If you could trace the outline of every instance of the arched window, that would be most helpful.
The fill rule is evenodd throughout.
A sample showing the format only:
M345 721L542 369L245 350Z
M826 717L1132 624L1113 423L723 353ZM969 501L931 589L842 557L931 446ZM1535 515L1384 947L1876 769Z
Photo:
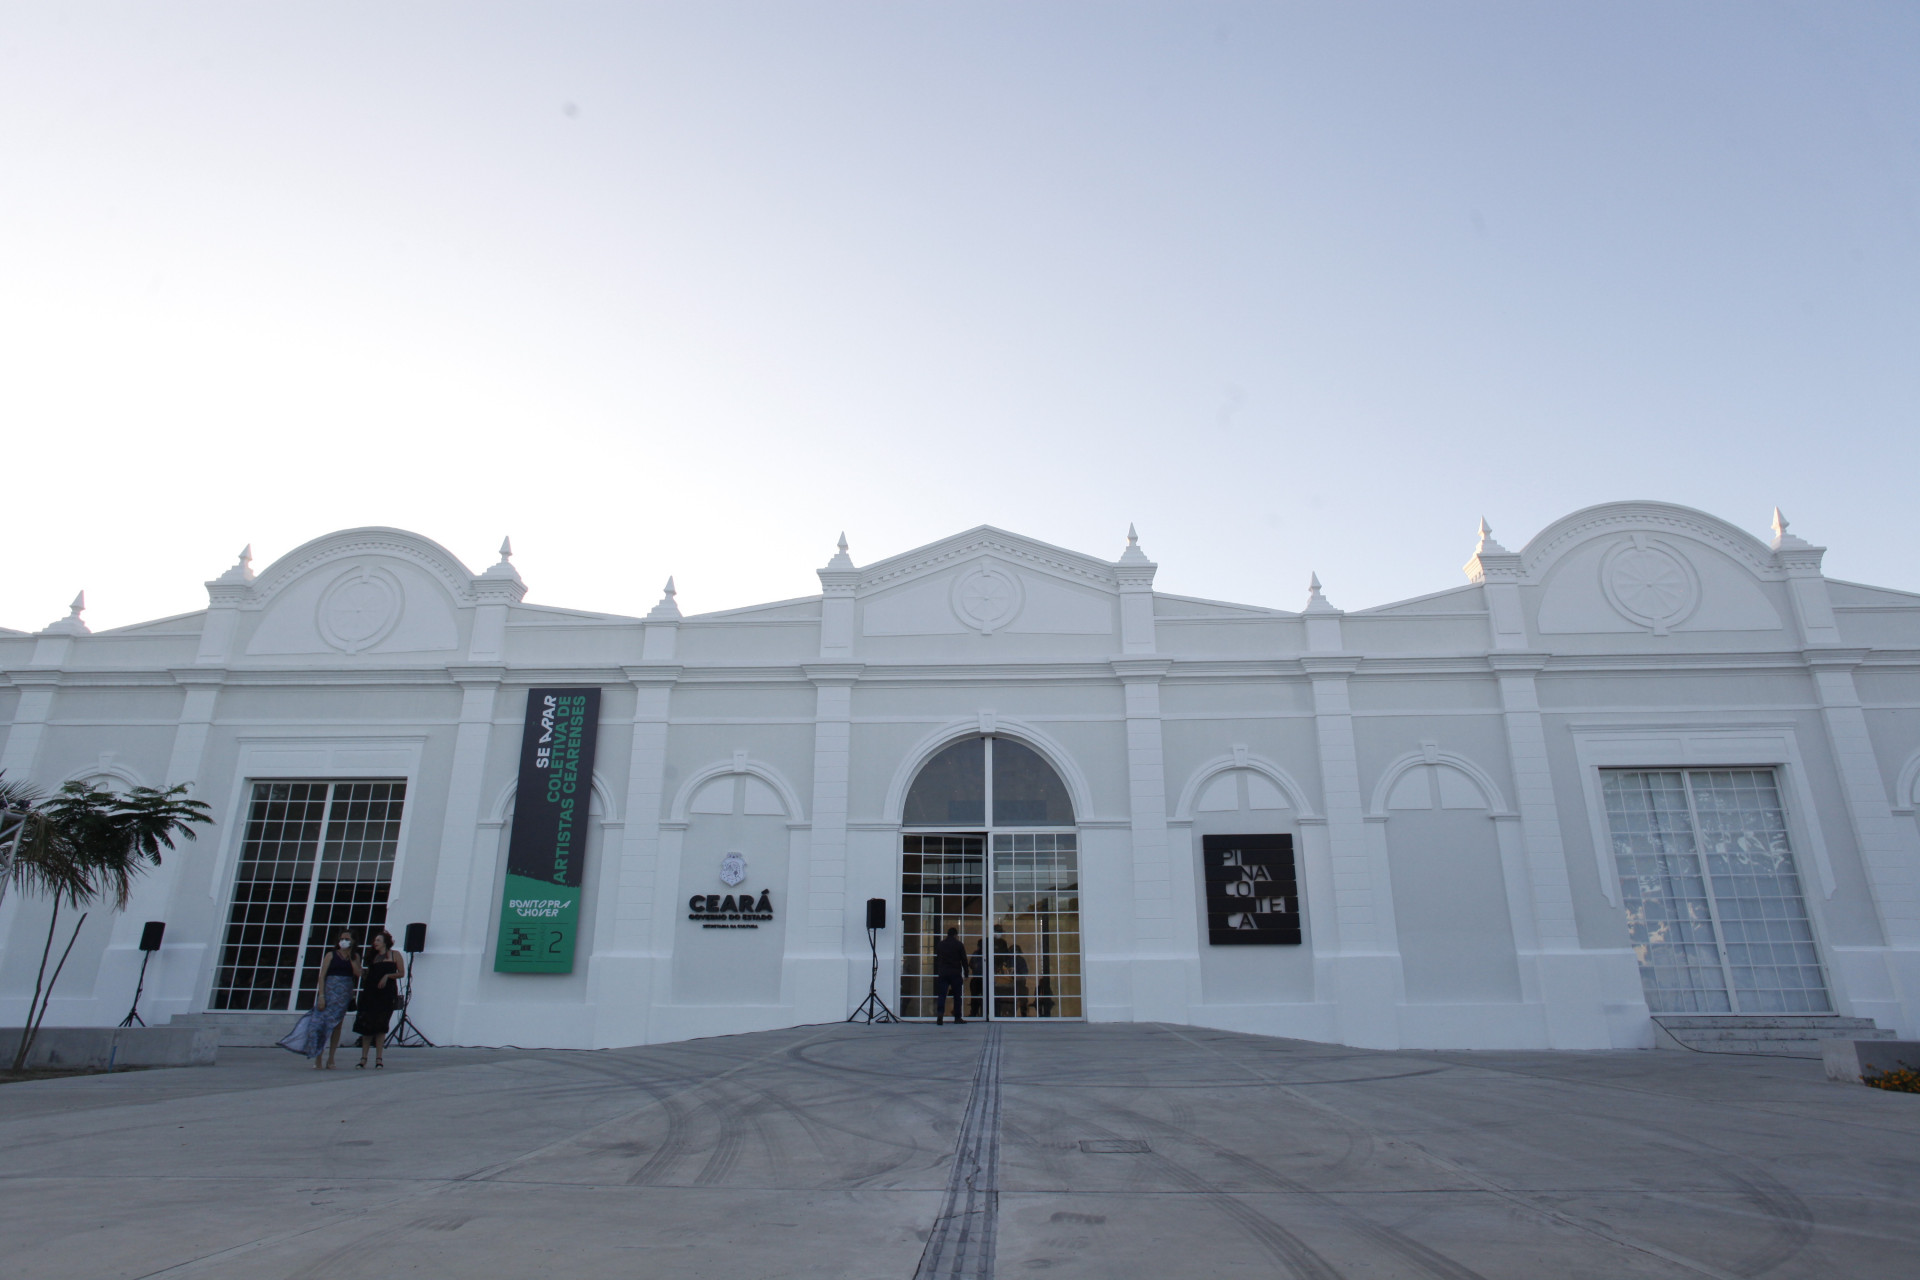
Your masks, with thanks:
M1072 801L1058 773L1033 749L1001 736L974 736L949 745L925 763L909 789L903 812L900 918L900 1012L910 1019L936 1016L935 946L950 927L974 960L963 1000L967 1018L1079 1018L1084 1010L1081 972L1077 835Z
M1057 772L1031 748L1005 737L975 737L950 745L926 763L909 790L902 821L908 827L1061 827L1075 825L1072 802ZM990 806L993 821L986 821Z

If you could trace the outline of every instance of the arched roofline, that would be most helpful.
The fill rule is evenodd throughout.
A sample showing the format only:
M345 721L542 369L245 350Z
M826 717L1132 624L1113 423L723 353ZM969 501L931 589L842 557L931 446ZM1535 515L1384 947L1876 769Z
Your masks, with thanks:
M684 822L688 820L688 806L701 787L719 777L742 774L755 777L769 785L779 797L786 810L786 820L790 822L805 821L804 811L797 792L771 765L740 753L729 760L707 766L691 775L676 792L668 811L667 822Z
M1486 770L1468 758L1452 752L1424 747L1398 757L1387 765L1373 791L1368 810L1368 817L1380 818L1388 815L1387 801L1395 784L1412 768L1429 764L1450 766L1468 776L1479 789L1492 817L1511 816L1498 785Z
M922 738L913 748L903 755L889 786L883 811L887 822L904 823L904 805L911 785L928 761L948 746L971 737L1008 737L1036 751L1063 782L1074 809L1076 823L1092 817L1091 791L1086 779L1060 742L1028 722L995 716L990 723L983 723L984 717L952 721Z
M250 583L254 602L262 605L298 578L323 565L358 555L386 555L414 564L440 581L459 604L472 603L471 570L446 548L424 536L399 528L372 526L336 531L311 540L275 560Z
M1759 576L1771 578L1780 574L1770 547L1755 536L1721 518L1690 507L1652 500L1635 500L1594 505L1566 515L1538 532L1520 552L1522 572L1530 578L1536 577L1568 551L1592 538L1613 532L1641 530L1687 536L1706 543L1736 559Z
M1223 773L1243 769L1262 774L1275 784L1288 799L1300 820L1314 820L1318 818L1308 791L1284 769L1272 761L1248 752L1237 751L1204 762L1195 769L1179 795L1172 821L1192 820L1194 805L1204 787L1215 777Z
M621 821L611 789L597 770L591 777L591 796L599 801L601 820L603 824ZM490 812L489 822L496 824L504 823L509 816L517 793L518 779L514 778L500 793Z

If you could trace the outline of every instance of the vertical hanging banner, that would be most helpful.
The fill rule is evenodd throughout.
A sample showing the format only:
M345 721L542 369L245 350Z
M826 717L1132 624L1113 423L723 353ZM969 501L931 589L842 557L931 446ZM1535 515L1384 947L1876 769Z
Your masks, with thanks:
M601 689L535 689L529 691L494 970L509 973L569 973L573 968Z

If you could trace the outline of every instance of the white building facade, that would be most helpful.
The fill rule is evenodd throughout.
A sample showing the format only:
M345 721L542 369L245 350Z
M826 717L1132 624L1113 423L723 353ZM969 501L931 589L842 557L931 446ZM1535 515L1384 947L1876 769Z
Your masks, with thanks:
M604 1047L841 1020L868 994L867 900L889 904L877 942L879 995L904 1015L931 1016L928 952L950 923L982 961L969 1012L990 1018L1163 1021L1375 1047L1587 1049L1652 1045L1654 1015L1849 1014L1920 1038L1920 595L1825 578L1821 551L1777 524L1770 545L1709 514L1632 501L1578 511L1510 553L1483 528L1461 586L1383 607L1343 613L1313 585L1300 612L1164 595L1134 538L1110 561L985 527L863 566L842 547L819 572L819 594L721 613L682 617L671 592L643 619L532 605L508 559L477 574L425 537L372 527L316 538L255 575L245 559L209 585L205 611L95 634L74 614L36 633L0 631L0 772L38 786L191 784L217 820L141 881L129 911L92 916L63 972L50 1023L112 1025L127 1010L145 920L168 925L141 1003L146 1016L297 1009L328 931L426 922L413 1016L440 1043ZM529 696L547 689L600 690L570 972L513 972L501 914ZM46 904L12 891L0 906L0 1025L21 1022L45 938Z

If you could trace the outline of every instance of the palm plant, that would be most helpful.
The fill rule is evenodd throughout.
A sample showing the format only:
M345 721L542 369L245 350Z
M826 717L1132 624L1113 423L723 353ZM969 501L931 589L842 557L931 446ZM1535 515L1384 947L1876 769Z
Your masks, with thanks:
M25 787L0 779L0 802L20 823L11 859L0 871L0 895L9 887L49 897L52 903L47 935L26 1020L12 1067L22 1069L49 1007L54 987L89 913L83 910L50 977L46 974L63 906L76 910L105 899L117 911L127 906L135 877L162 862L162 849L173 850L176 837L196 838L191 824L211 822L206 804L188 798L186 783L162 790L138 786L125 793L117 793L70 781L49 801Z

